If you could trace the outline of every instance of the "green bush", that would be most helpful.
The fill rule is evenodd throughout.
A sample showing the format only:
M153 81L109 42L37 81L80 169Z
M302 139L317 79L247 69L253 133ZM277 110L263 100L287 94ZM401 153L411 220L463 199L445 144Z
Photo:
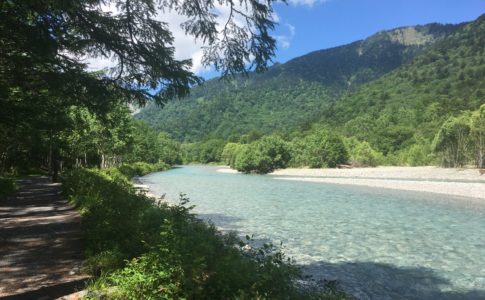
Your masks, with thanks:
M334 167L338 164L345 163L348 158L347 150L341 138L337 135L325 129L320 129L302 138L297 138L292 141L292 155L293 159L291 163L294 166L308 166L312 168L319 168Z
M80 211L83 217L83 224L84 242L87 258L95 263L89 267L96 273L112 270L123 265L125 259L130 259L140 255L148 250L148 245L157 239L158 229L164 217L161 210L153 210L152 205L152 200L137 193L125 175L115 169L103 171L94 169L76 169L64 175L63 190L70 200Z
M224 148L221 157L223 163L232 167L235 165L236 156L241 144L235 143L227 143Z
M384 163L385 159L382 153L372 148L372 147L369 143L365 141L361 142L354 138L346 139L346 144L349 154L351 163L356 166L369 167L374 167Z
M242 145L236 153L236 157L234 161L234 166L239 172L249 173L253 172L263 174L268 173L278 168L285 168L290 160L290 153L288 145L280 136L273 135L263 137L259 140L247 145Z
M435 165L439 163L439 162L435 153L433 153L432 146L428 144L414 144L411 146L398 152L397 155L398 159L397 164L402 165L416 166Z
M201 163L205 164L212 163L220 163L222 160L222 153L226 143L224 140L218 139L208 139L208 140L192 143L188 143L182 144L181 150L184 152L184 163Z
M299 269L277 249L270 245L259 248L250 248L233 234L223 235L218 232L215 227L196 218L191 212L191 207L187 207L188 200L182 196L180 205L170 206L163 204L155 206L150 198L136 193L126 176L114 169L108 171L77 169L64 175L63 191L82 213L84 244L89 268L94 274L104 274L95 279L91 286L108 295L108 298L125 299L315 299L344 299L340 298L326 298L326 294L315 295L302 290L293 284L300 276Z

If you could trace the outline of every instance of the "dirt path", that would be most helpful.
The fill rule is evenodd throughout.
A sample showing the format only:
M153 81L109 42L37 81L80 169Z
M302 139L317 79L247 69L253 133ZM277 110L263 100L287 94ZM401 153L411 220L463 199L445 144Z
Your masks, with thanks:
M0 299L53 299L69 294L82 287L87 277L80 272L82 260L82 250L80 236L80 217L77 211L60 195L60 184L53 184L47 177L31 177L17 182L20 188L16 195L5 200L0 200Z

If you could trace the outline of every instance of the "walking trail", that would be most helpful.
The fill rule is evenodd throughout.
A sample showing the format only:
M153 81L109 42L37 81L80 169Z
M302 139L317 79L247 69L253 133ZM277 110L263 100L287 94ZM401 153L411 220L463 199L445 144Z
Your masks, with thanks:
M55 299L72 293L82 288L87 278L81 271L82 258L81 235L80 227L81 218L77 211L66 200L62 198L60 184L53 183L46 177L37 176L17 181L19 189L15 196L5 199L0 199L0 299ZM73 299L69 297L63 299Z

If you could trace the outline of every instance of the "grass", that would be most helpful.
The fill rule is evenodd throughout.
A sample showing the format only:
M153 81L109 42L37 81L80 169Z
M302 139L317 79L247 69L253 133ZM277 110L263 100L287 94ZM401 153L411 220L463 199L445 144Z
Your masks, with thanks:
M89 288L103 292L108 298L121 299L345 299L345 295L333 289L320 289L316 292L299 288L293 283L301 277L300 269L279 250L268 243L260 248L251 248L245 247L248 241L242 241L233 234L220 234L213 225L200 221L191 211L188 199L181 195L180 204L175 206L162 205L155 206L152 199L136 192L124 173L133 174L112 169L107 171L88 169L76 169L65 175L63 185L64 192L80 211L83 217L83 232L88 271L96 276Z

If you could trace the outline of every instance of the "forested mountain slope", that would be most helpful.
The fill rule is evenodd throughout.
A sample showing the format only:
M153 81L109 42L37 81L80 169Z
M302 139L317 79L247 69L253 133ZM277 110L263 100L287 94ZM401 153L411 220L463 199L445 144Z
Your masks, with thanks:
M415 151L426 152L424 148L429 149L436 134L446 119L467 110L475 110L485 102L485 14L475 21L466 25L446 39L436 43L424 53L418 56L410 63L374 81L363 86L357 91L346 94L323 114L321 122L342 131L345 135L356 137L360 140L368 141L374 148L386 154L415 147Z
M442 41L465 25L450 25L430 24L425 26L405 27L378 33L364 40L331 49L316 51L294 59L284 64L276 64L263 74L251 74L246 78L238 78L230 81L216 79L208 81L204 85L194 88L188 98L167 104L162 110L151 105L139 112L138 117L146 121L155 129L168 132L176 139L190 141L196 140L209 136L227 138L256 130L263 133L280 132L288 132L296 128L310 124L321 116L342 94L354 91L363 84L376 79L409 62L438 41Z

